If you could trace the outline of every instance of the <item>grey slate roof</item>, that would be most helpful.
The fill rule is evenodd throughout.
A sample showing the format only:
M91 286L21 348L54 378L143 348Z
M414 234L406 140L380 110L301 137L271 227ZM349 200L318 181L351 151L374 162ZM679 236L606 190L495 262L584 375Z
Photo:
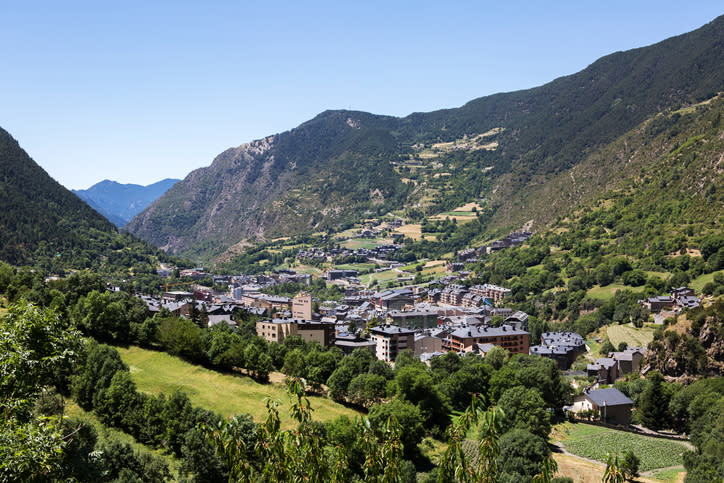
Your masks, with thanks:
M516 335L528 334L528 332L520 330L517 330L508 325L504 325L500 327L476 326L463 327L454 331L451 335L458 338L481 337Z
M614 388L609 388L605 389L601 389L592 391L587 394L588 398L592 400L597 406L610 406L633 405L633 401L620 391Z
M402 335L407 335L414 334L414 330L404 328L394 325L380 325L370 329L370 332L378 334L391 335L397 334Z

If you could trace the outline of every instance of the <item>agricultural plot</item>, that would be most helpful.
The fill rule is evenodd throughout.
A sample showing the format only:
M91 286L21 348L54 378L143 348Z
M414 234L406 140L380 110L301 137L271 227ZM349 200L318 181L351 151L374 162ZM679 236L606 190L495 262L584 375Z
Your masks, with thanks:
M626 342L628 346L645 347L653 340L654 329L646 327L637 328L630 324L625 325L611 325L607 327L606 332L609 339L613 345L617 347L622 342Z
M640 460L640 471L646 471L683 465L683 453L689 449L685 443L669 440L650 437L640 435L582 423L564 423L558 426L557 432L566 450L575 455L599 461L605 462L608 453L617 453L621 454L625 451L632 451Z
M282 402L279 411L283 426L288 427L292 422L288 412L289 400L283 385L267 384L260 384L247 377L224 374L191 364L162 352L147 350L136 347L116 347L123 361L129 366L132 378L139 391L157 395L161 393L170 394L176 390L184 391L189 397L193 405L200 406L218 413L225 417L237 414L249 413L258 422L265 420L267 414L265 403L267 396ZM343 414L353 419L358 413L326 398L310 397L315 419L323 422L330 421Z
M402 226L395 229L395 232L402 233L406 237L408 237L414 240L419 240L421 237L421 224L406 224Z

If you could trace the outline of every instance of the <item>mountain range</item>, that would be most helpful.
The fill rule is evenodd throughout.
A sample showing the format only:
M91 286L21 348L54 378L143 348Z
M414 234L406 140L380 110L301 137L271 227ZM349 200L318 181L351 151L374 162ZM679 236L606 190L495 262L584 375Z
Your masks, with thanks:
M72 190L75 194L85 201L119 228L127 224L130 220L163 194L179 180L168 178L146 186L134 184L123 184L109 180L104 180L84 190Z
M223 151L209 167L196 169L126 225L130 232L170 252L211 258L234 246L314 231L334 230L363 218L394 211L413 219L442 212L473 200L484 204L491 215L489 226L493 230L526 226L537 230L621 179L621 171L608 169L612 164L603 156L609 145L653 116L710 99L724 89L724 17L720 17L697 30L647 47L606 55L579 73L557 79L537 88L483 97L456 108L398 118L354 111L326 111L295 129ZM607 173L605 177L597 175L598 169Z

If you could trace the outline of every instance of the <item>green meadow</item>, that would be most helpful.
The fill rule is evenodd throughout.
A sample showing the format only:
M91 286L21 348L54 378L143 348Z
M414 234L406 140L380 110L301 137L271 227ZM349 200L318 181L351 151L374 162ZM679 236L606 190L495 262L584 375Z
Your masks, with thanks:
M237 414L251 414L255 421L260 422L266 419L266 398L280 401L279 411L282 424L287 427L291 426L291 419L288 412L289 401L284 384L261 384L246 376L219 373L187 362L179 358L160 352L134 347L116 347L124 362L129 366L132 377L139 391L157 395L161 393L170 394L176 390L181 390L188 395L193 405L203 407L218 413L225 417ZM323 422L334 420L342 414L352 418L360 413L323 397L310 397L311 406L314 410L314 419Z

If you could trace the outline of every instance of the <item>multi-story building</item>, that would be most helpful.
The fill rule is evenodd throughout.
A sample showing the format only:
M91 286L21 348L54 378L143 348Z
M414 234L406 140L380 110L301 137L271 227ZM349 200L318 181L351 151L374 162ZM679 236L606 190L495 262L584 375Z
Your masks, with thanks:
M474 326L462 327L450 333L443 341L443 351L467 352L473 350L474 344L491 344L502 347L507 350L512 354L522 353L528 355L530 347L530 333L526 331L516 329L508 325L503 325L500 327L491 327L483 325L481 326Z
M376 344L376 355L377 359L389 362L394 361L401 350L408 349L414 351L414 331L397 326L391 325L383 325L370 328L371 338Z
M394 325L397 325L406 328L432 328L437 325L438 311L402 311L394 310L387 313L388 320Z
M261 321L256 323L257 334L269 342L276 343L281 343L286 337L298 335L307 342L317 341L320 345L327 347L331 346L334 342L335 338L335 323L318 321L289 319L275 319Z
M486 283L482 285L475 285L470 288L470 292L483 297L497 302L497 301L501 300L507 296L510 295L511 291L510 289Z
M306 292L301 292L291 299L292 311L292 316L294 319L307 320L312 320L312 297L310 293Z
M297 324L295 320L289 319L275 319L273 320L265 320L257 322L256 327L257 335L262 338L271 343L280 343L287 337L297 335Z
M464 297L467 292L464 286L454 284L450 284L442 290L440 298L440 303L448 305L461 305Z

